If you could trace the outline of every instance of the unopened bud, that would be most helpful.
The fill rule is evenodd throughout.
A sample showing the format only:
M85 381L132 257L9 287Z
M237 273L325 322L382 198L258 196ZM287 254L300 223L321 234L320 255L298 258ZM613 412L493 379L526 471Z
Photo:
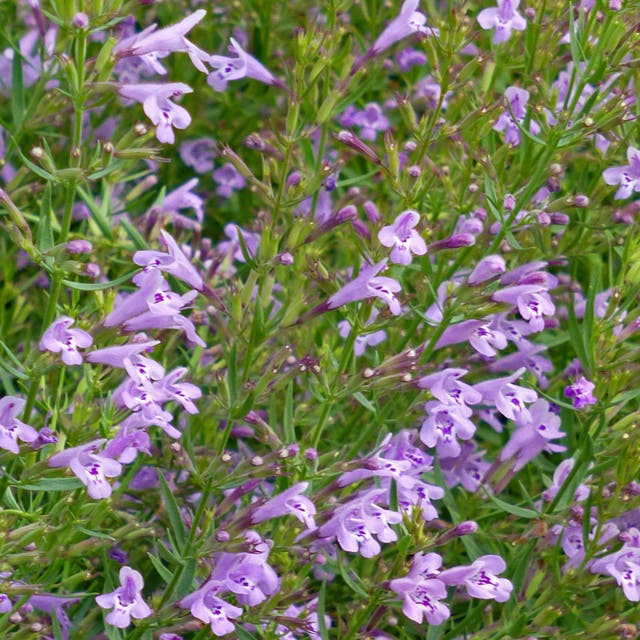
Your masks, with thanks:
M288 266L292 264L293 264L294 260L293 255L288 252L284 252L280 254L279 253L278 260L282 265Z
M80 29L86 29L89 25L89 19L86 13L82 12L77 12L74 17L72 21L75 26Z
M34 158L39 160L45 157L45 152L43 148L39 146L34 146L30 151L30 155Z
M363 207L365 214L369 220L371 222L375 224L382 222L382 217L379 212L374 202L367 200L363 205Z
M503 203L503 207L505 211L510 212L514 210L516 202L515 197L511 194L507 194L504 199Z
M572 202L573 206L580 208L585 208L589 206L590 202L589 198L585 195L581 194L577 194L579 195L574 196Z
M133 130L135 134L136 135L140 137L141 137L147 134L148 130L146 126L142 123L138 123L134 126Z

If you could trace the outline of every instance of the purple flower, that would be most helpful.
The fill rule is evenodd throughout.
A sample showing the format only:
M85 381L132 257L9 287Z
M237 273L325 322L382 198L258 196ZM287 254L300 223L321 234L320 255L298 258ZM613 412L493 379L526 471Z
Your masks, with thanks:
M386 331L382 330L364 333L356 336L354 346L354 352L356 356L361 356L365 351L367 346L376 346L385 340L387 336ZM348 320L343 320L338 323L338 328L339 334L343 339L347 338L351 331L351 326ZM379 314L378 309L372 309L369 319L365 324L366 327L374 322Z
M69 329L70 326L74 324L75 320L67 316L63 316L54 322L44 333L39 343L39 349L42 351L50 351L56 353L61 352L61 357L63 362L68 365L77 365L82 364L83 359L81 354L78 352L78 348L86 348L92 345L93 339L89 333L79 329Z
M312 313L317 313L338 308L348 303L374 297L378 297L387 303L392 314L398 316L401 312L401 306L394 294L401 290L401 285L394 279L378 275L386 266L386 260L382 260L374 265L366 264L362 266L359 275L331 297L324 303L315 308Z
M223 198L230 198L235 190L243 189L246 184L246 180L242 174L237 170L233 164L229 163L225 163L213 172L213 178L217 184L216 193Z
M198 185L198 178L193 178L166 195L162 203L151 208L147 215L152 214L166 214L172 222L187 228L192 229L199 230L204 218L204 200L191 190ZM196 221L195 221L178 212L182 209L191 208L195 213Z
M396 60L400 71L405 72L409 71L414 66L421 66L427 63L427 57L423 52L410 47L400 51L396 56Z
M629 164L623 166L608 168L603 173L603 178L606 184L611 185L620 185L614 196L615 199L625 199L632 195L633 192L640 192L640 151L634 147L630 146L627 151L627 157Z
M467 281L469 285L474 285L482 283L498 275L503 274L506 270L505 262L503 257L499 255L489 255L480 260L469 276Z
M196 270L192 264L182 251L170 234L161 229L162 238L169 252L168 254L157 251L149 250L136 252L133 257L134 263L143 267L145 272L155 269L169 273L200 291L203 287L203 281L201 276ZM134 284L140 284L141 276L140 273L133 278Z
M595 387L594 383L587 380L584 376L580 376L574 383L565 387L564 392L565 397L571 398L575 409L581 409L589 405L597 403L597 398L594 397L592 392Z
M152 611L142 598L141 592L143 584L142 574L126 566L121 568L119 574L120 586L110 593L97 596L95 600L102 609L114 609L106 617L106 622L120 628L125 628L130 625L132 617L136 619L142 619L151 615Z
M395 222L391 225L385 226L378 232L378 238L382 245L388 247L394 247L391 253L390 258L391 262L404 265L410 264L412 260L411 254L420 255L424 255L427 251L427 247L425 241L414 228L418 223L420 219L420 215L415 211L411 210L407 210L396 217Z
M409 574L403 578L397 578L390 581L390 589L403 599L403 613L410 619L418 623L422 622L424 617L429 624L439 625L451 616L448 607L439 601L446 596L446 587L444 582L437 577L442 560L438 554L430 553L425 555L421 552L414 557Z
M429 415L422 424L420 439L427 447L435 447L440 457L444 458L451 457L456 457L462 452L458 439L469 440L475 432L475 425L468 419L472 412L467 406L454 404L450 405L435 401L429 402L424 406Z
M239 618L242 614L242 609L229 603L216 595L222 591L222 584L218 581L208 580L198 590L182 599L178 604L182 608L188 608L193 616L205 623L210 624L211 630L218 637L231 633L236 629L232 619Z
M0 401L0 448L7 450L15 454L19 454L18 439L24 442L33 443L38 437L38 432L32 427L20 421L16 416L22 413L26 403L24 399L12 396L5 396Z
M217 248L219 253L223 255L232 255L233 259L239 262L245 262L245 257L240 243L239 236L242 236L246 249L250 257L256 257L260 241L260 235L246 230L233 223L230 223L224 226L224 231L229 241L220 242Z
M121 464L109 457L102 455L99 451L100 446L105 443L105 439L98 439L83 445L68 449L51 456L47 465L54 468L68 466L81 482L86 486L89 496L95 499L107 498L111 495L112 489L106 478L119 476L122 470Z
M12 602L6 594L0 592L0 614L8 612L12 610L13 606Z
M252 524L257 524L266 520L288 514L294 515L297 519L305 525L308 530L312 530L316 528L315 522L313 516L317 511L310 499L302 495L302 492L306 490L308 486L308 482L302 482L296 484L283 492L272 498L254 510L251 516L251 520Z
M208 75L207 82L215 91L224 91L229 81L247 77L255 79L268 85L280 85L280 83L270 71L256 59L245 51L234 38L230 38L231 48L239 57L233 58L217 55L211 55L209 61L211 65L215 70Z
M172 128L185 129L191 122L191 116L184 108L171 102L170 98L180 97L193 91L188 85L182 83L150 84L124 84L120 86L119 93L124 97L142 104L145 113L156 127L156 137L161 142L172 144L176 139Z
M575 462L573 458L568 458L559 464L554 472L551 486L542 493L542 499L548 502L552 501L555 497L568 477L574 466ZM575 502L582 502L588 497L590 490L587 486L581 483L576 489L575 493L573 498Z
M321 537L335 536L341 548L352 553L359 553L366 558L374 557L380 553L381 548L378 539L382 542L391 542L397 540L397 533L388 525L402 522L402 515L395 511L385 509L377 505L376 501L382 498L387 492L373 489L337 507L332 518L319 528L318 533ZM377 535L377 541L372 535Z
M522 284L511 287L509 287L496 291L492 296L493 300L499 302L506 302L517 306L519 312L522 318L528 322L534 331L541 331L544 327L544 315L551 316L555 313L555 306L545 286L533 284Z
M249 544L256 544L257 548L252 553L223 553L213 557L216 564L211 576L212 580L223 583L225 589L234 593L239 604L255 606L266 600L268 596L277 592L280 586L279 578L271 566L266 562L269 552L269 546L263 542L256 533L250 531L245 534L245 538ZM264 550L260 551L263 546Z
M182 142L179 148L179 153L182 160L185 164L193 168L196 172L201 174L211 171L214 165L213 161L215 154L215 141L211 138L205 137Z
M468 341L473 348L479 353L487 357L493 357L497 354L497 350L504 349L507 345L507 339L503 332L492 326L490 320L480 320L470 319L450 326L444 331L436 344L436 348L441 348L448 345Z
M493 42L497 44L505 42L510 39L513 30L523 31L526 27L526 19L516 11L520 0L497 0L497 7L488 8L483 10L478 14L477 19L481 26L484 30L495 29L493 36Z
M567 447L550 442L552 440L562 437L566 434L560 430L560 417L551 411L547 400L539 399L530 408L530 420L526 422L521 420L518 426L505 446L499 456L502 461L515 457L513 468L517 472L542 451L553 452L565 451Z
M467 404L478 404L482 399L482 395L471 386L461 381L460 378L469 372L465 369L447 368L443 370L423 377L418 380L418 387L425 389L429 389L435 398L446 404L457 404L463 406Z
M140 375L148 379L158 379L164 375L164 368L154 361L139 355L145 351L149 351L155 346L161 342L157 340L140 342L132 342L124 345L112 346L90 352L86 355L87 362L103 364L113 367L126 368L128 363L133 363L136 368L140 370ZM154 376L153 372L160 372L159 375Z
M473 492L477 491L484 476L490 467L489 463L483 460L484 451L476 451L476 446L474 442L470 440L461 443L461 452L457 458L445 458L440 461L441 467L447 486L452 488L460 484L469 492Z
M370 50L368 57L378 54L391 46L395 43L414 33L420 33L426 36L434 35L438 35L438 30L426 27L426 18L423 13L416 11L419 4L419 0L405 0L402 5L399 14L395 19L391 21L374 43Z
M608 555L593 562L590 566L590 571L594 573L603 573L612 576L622 588L626 598L634 603L640 601L640 547L638 543L640 539L640 531L632 528L625 532L625 536L628 540L619 551Z
M494 131L504 132L504 140L506 144L510 144L515 147L519 146L520 142L520 128L524 123L526 116L526 105L529 99L529 91L515 87L508 87L505 92L505 97L506 109L499 117L493 127ZM529 130L533 135L537 135L540 131L540 127L535 121L530 121Z
M500 413L519 424L530 424L532 419L530 413L524 404L534 402L538 398L537 393L533 390L513 384L525 371L524 367L519 369L510 376L488 380L477 384L473 387L483 395L483 404L494 405Z
M354 112L351 118L352 123L360 127L360 137L366 140L373 141L376 139L378 132L383 132L389 129L390 125L389 121L378 104L374 103L370 103L365 106L364 110Z
M74 255L91 253L93 249L91 242L84 239L78 238L70 240L66 244L66 249L68 253Z
M158 62L157 57L163 57L174 52L186 52L196 68L204 73L208 71L202 61L208 61L210 56L185 38L186 34L207 15L205 10L200 9L174 25L156 30L157 25L154 24L142 31L117 43L113 49L113 53L119 58L123 58L131 56L139 56L159 74L166 74L166 69Z
M439 574L439 579L448 585L463 585L470 597L481 599L493 599L499 602L507 602L513 589L513 584L507 579L499 578L494 574L501 574L506 568L506 564L500 556L494 555L486 555L480 557L469 566L461 566L446 570Z

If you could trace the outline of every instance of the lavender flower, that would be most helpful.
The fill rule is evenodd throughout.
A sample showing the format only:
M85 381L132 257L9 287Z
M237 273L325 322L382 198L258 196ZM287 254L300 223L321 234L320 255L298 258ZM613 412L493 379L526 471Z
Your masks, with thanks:
M373 141L376 139L378 132L383 132L389 129L390 125L389 121L378 104L374 103L368 103L363 110L355 112L350 119L352 123L360 127L360 137L366 140Z
M624 199L630 197L633 192L640 192L640 150L630 145L627 152L628 165L608 168L603 173L603 178L607 185L620 185L614 196L615 199Z
M427 251L427 247L425 241L414 228L418 223L420 219L420 215L415 211L411 210L407 210L396 217L395 222L391 225L385 226L378 232L378 238L383 246L390 247L394 247L391 253L390 258L391 262L399 264L407 265L411 263L412 258L411 254L420 255L424 255Z
M625 532L625 537L627 541L619 551L607 555L594 561L590 566L590 572L595 573L602 573L612 576L622 588L626 598L632 602L640 602L640 531L632 528Z
M110 593L97 596L95 600L102 609L114 609L105 617L108 623L120 628L125 628L130 625L132 617L136 619L142 619L151 615L152 611L142 598L141 591L144 583L141 573L126 566L121 568L119 574L120 586Z
M584 376L580 376L574 383L565 387L564 392L565 397L571 398L575 409L581 409L589 405L596 404L598 399L593 396L594 383L587 380Z
M386 492L375 489L357 496L344 504L337 507L332 518L319 528L318 533L321 537L335 537L343 550L353 553L359 553L366 558L374 557L380 553L381 548L379 542L373 537L374 533L381 542L391 542L397 540L397 535L389 525L398 523L402 521L402 516L397 512L385 509L377 505L376 501L382 498Z
M26 404L26 400L12 396L5 396L0 401L0 448L7 450L15 454L19 454L18 440L29 443L33 443L38 437L38 433L33 427L20 421L16 416L21 414Z
M371 57L380 53L397 42L414 33L419 33L427 36L434 35L438 35L438 30L426 26L426 17L423 13L416 11L419 4L419 0L405 0L402 5L398 16L388 24L381 34L376 40L366 56Z
M213 172L213 178L217 184L216 193L223 198L230 198L235 190L243 189L246 184L246 180L242 174L237 170L233 164L229 163L225 163Z
M74 324L75 320L67 316L63 316L54 322L44 333L39 343L39 350L57 353L61 352L61 357L63 362L68 365L77 365L82 364L83 360L82 355L78 352L78 348L86 348L92 345L93 339L89 333L80 329L69 329Z
M201 276L196 270L175 241L170 234L161 229L161 236L169 252L168 254L157 251L149 250L136 252L133 257L134 263L145 268L142 271L147 272L153 269L157 269L169 273L200 291L203 287L203 281ZM135 284L139 284L143 278L140 273L132 279Z
M198 178L194 178L167 194L161 203L152 207L146 215L157 214L165 214L174 223L190 229L199 230L204 218L204 202L202 198L191 190L198 185ZM196 221L195 221L178 212L187 208L192 208L195 213Z
M497 7L488 8L483 10L478 14L477 19L481 26L484 30L495 29L493 36L493 42L497 44L505 42L510 39L513 30L523 31L526 27L526 20L517 10L520 0L497 0Z
M403 598L403 613L410 619L418 623L422 622L424 617L429 624L439 625L451 616L448 607L440 602L446 595L446 585L438 576L442 560L438 554L432 553L424 554L420 552L414 557L409 574L403 578L397 578L390 581L390 588L399 596Z
M348 303L373 297L378 297L387 303L392 314L398 316L401 312L401 305L393 294L401 290L401 285L394 279L378 275L386 266L386 259L374 265L368 264L363 265L358 276L333 295L324 303L315 308L312 312L313 314L335 309Z
M189 86L183 83L168 83L166 84L124 84L119 87L119 93L124 97L142 104L145 113L156 127L156 137L161 142L173 144L176 139L172 128L185 129L191 122L191 116L184 108L171 102L170 98L180 97L193 91Z
M306 490L308 486L308 482L302 482L294 485L288 489L269 500L254 510L251 516L251 521L253 525L272 518L288 514L294 515L299 521L303 523L308 530L312 530L316 528L315 522L313 516L317 511L310 499L302 495L302 492Z
M542 451L553 452L560 452L565 451L567 447L550 442L565 435L565 433L559 430L560 424L560 419L558 415L550 411L549 403L545 400L537 399L530 408L530 421L520 423L503 449L499 456L502 461L515 457L513 468L517 472Z
M504 132L504 142L515 147L519 146L521 141L520 130L526 118L526 105L529 99L529 91L515 87L508 87L505 91L505 101L506 109L499 117L493 127L494 131ZM530 121L529 126L529 130L531 134L536 135L540 132L540 127L535 121Z
M197 139L185 141L179 146L179 153L182 160L185 164L193 168L196 172L201 174L206 173L212 170L214 165L213 161L216 147L215 142L212 138L203 137Z
M462 440L469 440L475 432L475 426L469 419L472 412L468 407L455 404L449 405L438 402L428 402L425 406L428 416L422 424L420 439L427 447L435 447L440 457L444 458L451 457L456 457L460 454L461 450L458 438Z
M229 81L247 77L255 79L268 85L279 85L281 84L270 71L256 59L245 51L234 38L230 38L231 45L231 49L237 54L238 58L231 58L224 56L214 55L210 56L209 62L215 70L208 75L207 82L215 91L224 91Z
M232 620L238 618L242 615L242 609L229 603L218 596L223 589L222 582L210 580L204 583L198 590L179 601L179 607L190 609L192 615L206 624L210 624L212 633L219 637L234 632L235 626Z
M108 498L113 491L107 480L108 477L118 477L122 470L121 464L112 458L102 455L100 448L106 441L102 438L83 445L67 449L52 456L48 462L48 467L59 467L68 466L78 478L87 488L88 495L95 499Z
M493 599L499 602L506 602L509 598L513 589L513 584L507 579L499 578L494 574L501 574L506 568L506 564L500 556L494 555L486 555L480 557L469 566L462 566L449 569L441 572L438 577L447 585L463 585L470 597L481 599Z
M131 56L139 56L157 73L166 75L166 69L158 62L158 58L174 52L186 52L197 69L204 73L208 71L202 61L208 61L210 56L185 38L186 34L207 15L205 10L200 9L174 25L156 30L157 25L153 24L141 32L118 42L113 49L113 53L119 58L125 58Z

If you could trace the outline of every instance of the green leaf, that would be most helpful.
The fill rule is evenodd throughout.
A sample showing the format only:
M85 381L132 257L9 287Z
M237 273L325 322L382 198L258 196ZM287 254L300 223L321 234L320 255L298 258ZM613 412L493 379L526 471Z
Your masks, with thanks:
M237 624L233 633L241 640L258 640L257 637L252 634L248 631L242 627Z
M539 518L540 514L536 511L529 509L512 505L498 498L485 489L486 496L497 506L504 512L523 518L530 519Z
M185 563L182 574L175 588L175 598L181 598L194 591L197 587L194 581L197 568L197 561L193 558L189 558Z
M338 568L343 579L347 586L366 601L369 599L369 595L361 579L351 570L344 563L342 553L338 552Z
M51 492L62 491L67 492L84 486L79 479L75 478L45 478L35 484L16 485L21 489L36 491L42 491Z
M158 573L167 584L169 584L173 578L173 574L170 570L166 568L158 557L151 553L147 553L148 556L155 568Z
M16 147L17 151L25 165L32 171L37 175L48 181L53 182L57 182L55 176L32 162L25 156L19 148L17 143L14 138L13 141Z
M318 598L317 607L317 613L318 631L322 640L328 640L329 637L325 618L326 586L326 581L323 580Z
M294 415L293 407L294 401L293 386L293 382L290 382L287 388L284 408L283 427L285 442L296 442L293 414Z
M36 229L36 245L40 251L44 253L50 250L54 245L53 235L51 221L52 212L51 193L52 190L50 181L45 186L43 193L40 215Z
M160 487L171 529L176 541L180 554L183 553L186 541L186 530L179 509L177 502L174 495L162 473L158 473L160 483Z
M369 411L375 414L377 413L376 407L360 392L353 392L353 396L358 402L360 404Z
M19 48L14 46L13 50L12 73L11 111L16 132L21 130L24 119L25 109L23 75L22 70L23 58Z
M80 531L91 537L93 537L115 543L119 541L112 536L109 535L102 532L92 530L79 526L74 527L79 531Z
M137 269L118 278L102 283L87 283L70 281L66 279L62 281L65 286L82 291L96 291L108 289L118 285L132 278L139 270Z

